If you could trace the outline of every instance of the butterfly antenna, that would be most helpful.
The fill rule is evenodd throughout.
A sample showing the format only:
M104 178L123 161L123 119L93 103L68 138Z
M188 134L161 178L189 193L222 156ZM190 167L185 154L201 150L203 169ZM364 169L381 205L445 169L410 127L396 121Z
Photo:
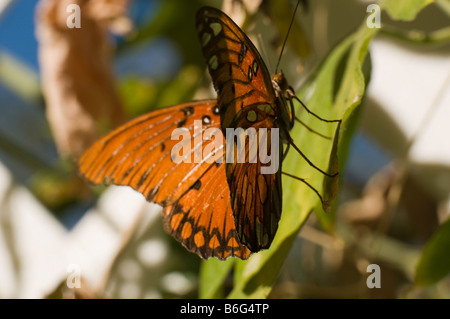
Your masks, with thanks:
M289 34L294 21L296 12L298 7L300 3L300 0L298 0L293 13L288 30L283 43L281 50L275 70L275 74L277 73L278 69L284 49L286 45Z
M258 40L260 44L261 49L264 55L265 60L267 61L266 65L268 66L270 74L274 74L271 69L272 65L270 62L270 60L266 50L266 48L263 41L262 35L260 32L258 35Z

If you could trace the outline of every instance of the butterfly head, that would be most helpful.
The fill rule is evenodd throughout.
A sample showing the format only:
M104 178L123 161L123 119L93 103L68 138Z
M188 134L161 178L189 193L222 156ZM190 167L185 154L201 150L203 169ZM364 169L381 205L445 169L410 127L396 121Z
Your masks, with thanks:
M277 96L281 95L289 89L289 86L287 81L282 71L280 71L280 72L274 75L272 79L272 82Z
M290 87L282 71L279 72L272 77L272 83L275 93L277 102L279 106L280 114L278 114L278 121L280 126L287 128L290 130L293 126L293 122L292 118L293 118L292 110L289 106L288 99L289 101L289 93Z

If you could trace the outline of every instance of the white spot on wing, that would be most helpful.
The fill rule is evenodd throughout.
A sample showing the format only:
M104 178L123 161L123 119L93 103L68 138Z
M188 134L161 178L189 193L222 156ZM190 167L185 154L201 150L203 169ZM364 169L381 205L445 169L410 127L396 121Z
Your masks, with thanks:
M204 34L203 32L202 39L202 46L204 47L208 44L211 39L211 34L206 32Z
M213 30L214 36L216 36L221 32L222 28L221 24L216 22L214 22L210 24L210 28Z
M256 121L257 117L257 115L255 111L252 110L248 112L247 115L247 120L251 122L252 122Z
M208 63L211 69L216 70L218 66L218 60L216 55L212 55L208 62Z

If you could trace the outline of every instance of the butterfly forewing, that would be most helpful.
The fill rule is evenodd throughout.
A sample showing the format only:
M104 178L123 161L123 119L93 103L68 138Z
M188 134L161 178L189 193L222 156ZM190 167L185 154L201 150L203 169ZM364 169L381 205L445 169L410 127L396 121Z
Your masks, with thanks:
M220 118L218 114L216 99L187 103L155 111L134 119L113 131L98 141L87 150L79 160L79 169L82 175L95 184L105 183L130 186L144 195L148 200L165 206L163 214L165 229L190 250L205 258L214 256L220 259L224 259L230 256L237 256L244 259L250 255L250 251L240 243L234 225L229 190L226 180L224 160L218 160L224 156L223 147L225 141L220 129ZM189 144L191 152L186 154L180 151L180 155L187 155L190 160L180 161L172 159L172 149L182 142ZM211 146L216 137L206 138L207 132L214 132L214 127L219 133L220 141L217 148ZM173 132L179 128L188 134L186 139L176 138L172 140ZM201 156L195 158L194 152L202 149Z
M218 93L218 103L221 114L222 128L235 127L233 123L238 113L244 108L251 105L261 103L272 103L275 98L269 73L260 55L250 40L242 31L229 17L219 10L209 7L202 7L197 14L197 28L203 53L215 88Z
M218 96L218 103L220 110L222 129L225 135L227 129L277 129L276 118L280 113L269 72L256 48L249 39L235 23L226 15L217 9L206 7L199 10L197 17L197 28L203 53ZM261 174L262 163L258 155L255 162L250 162L248 156L246 162L239 162L235 156L234 162L226 162L226 174L231 193L231 201L237 230L242 243L254 252L269 247L275 235L282 209L281 174L281 163L277 164L278 170L265 174ZM227 138L226 149L237 144ZM276 153L281 153L279 139L276 142ZM271 142L265 134L266 147L271 148ZM247 144L245 149L247 156L249 149ZM257 132L258 138L263 135ZM281 155L277 158L281 162Z
M94 144L79 160L80 171L86 178L95 183L100 183L104 182L119 185L127 185L142 193L147 199L158 203L171 202L179 193L187 190L196 180L195 176L206 170L210 164L203 162L195 162L192 155L190 161L177 162L172 160L172 148L181 141L171 138L174 130L183 128L189 132L190 136L194 137L194 119L201 120L203 116L212 113L212 108L216 105L214 100L207 101L186 103L174 107L162 109L137 118L113 131ZM219 127L219 118L213 114L210 124L204 128L214 126ZM194 146L192 137L190 149L192 153L200 147L204 147L209 141L205 141L205 145L201 144ZM197 172L189 176L185 172Z

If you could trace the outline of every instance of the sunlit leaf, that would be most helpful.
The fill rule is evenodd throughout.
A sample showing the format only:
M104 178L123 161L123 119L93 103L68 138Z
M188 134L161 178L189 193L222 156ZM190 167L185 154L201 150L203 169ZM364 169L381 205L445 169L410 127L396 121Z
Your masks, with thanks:
M323 135L331 137L331 141L311 132L300 125L296 125L291 133L295 142L314 164L332 174L338 167L341 177L344 169L351 140L359 118L359 109L365 90L370 72L363 63L368 53L368 47L371 40L379 30L378 28L368 28L364 20L360 28L337 45L298 94L312 111L323 118L343 120L338 129L336 124L322 122L302 110L299 115L306 124ZM270 249L253 255L246 261L236 260L234 270L234 287L228 298L264 298L268 296L283 264L299 231L311 212L315 211L325 228L330 229L333 224L333 214L324 213L317 195L307 186L298 181L284 176L283 181L283 213L276 236ZM299 155L292 148L283 164L283 171L303 178L321 193L327 206L336 207L336 201L332 201L337 196L338 180L328 178L303 161ZM431 1L386 1L384 5L394 19L413 19L421 9ZM202 278L211 278L211 273L222 280L231 272L230 264L211 263L211 267L202 267ZM218 296L213 292L209 297Z
M367 53L369 40L376 34L377 29L370 29L363 25L358 31L349 37L334 49L318 71L317 75L301 92L314 91L312 97L307 100L308 107L321 117L329 119L343 118L340 134L338 155L342 155L348 151L348 147L357 119L357 107L360 103L365 90L365 83L362 71L362 64ZM298 181L290 178L283 177L284 204L283 213L276 236L270 249L254 255L247 261L238 261L235 271L235 287L228 297L233 298L262 298L267 297L283 263L289 252L298 232L310 213L315 209L321 210L319 198L312 190ZM291 132L295 142L316 165L323 168L334 164L329 162L337 157L329 153L336 143L306 130L298 124ZM306 163L302 163L299 155L291 150L283 165L283 170L298 176L304 177L320 191L325 177ZM333 136L336 129L336 124L324 123L310 115L300 114L306 123L326 135ZM336 78L343 69L341 81L335 82ZM342 160L338 167L342 170L344 164ZM346 67L340 68L342 62ZM339 87L333 87L337 82Z

